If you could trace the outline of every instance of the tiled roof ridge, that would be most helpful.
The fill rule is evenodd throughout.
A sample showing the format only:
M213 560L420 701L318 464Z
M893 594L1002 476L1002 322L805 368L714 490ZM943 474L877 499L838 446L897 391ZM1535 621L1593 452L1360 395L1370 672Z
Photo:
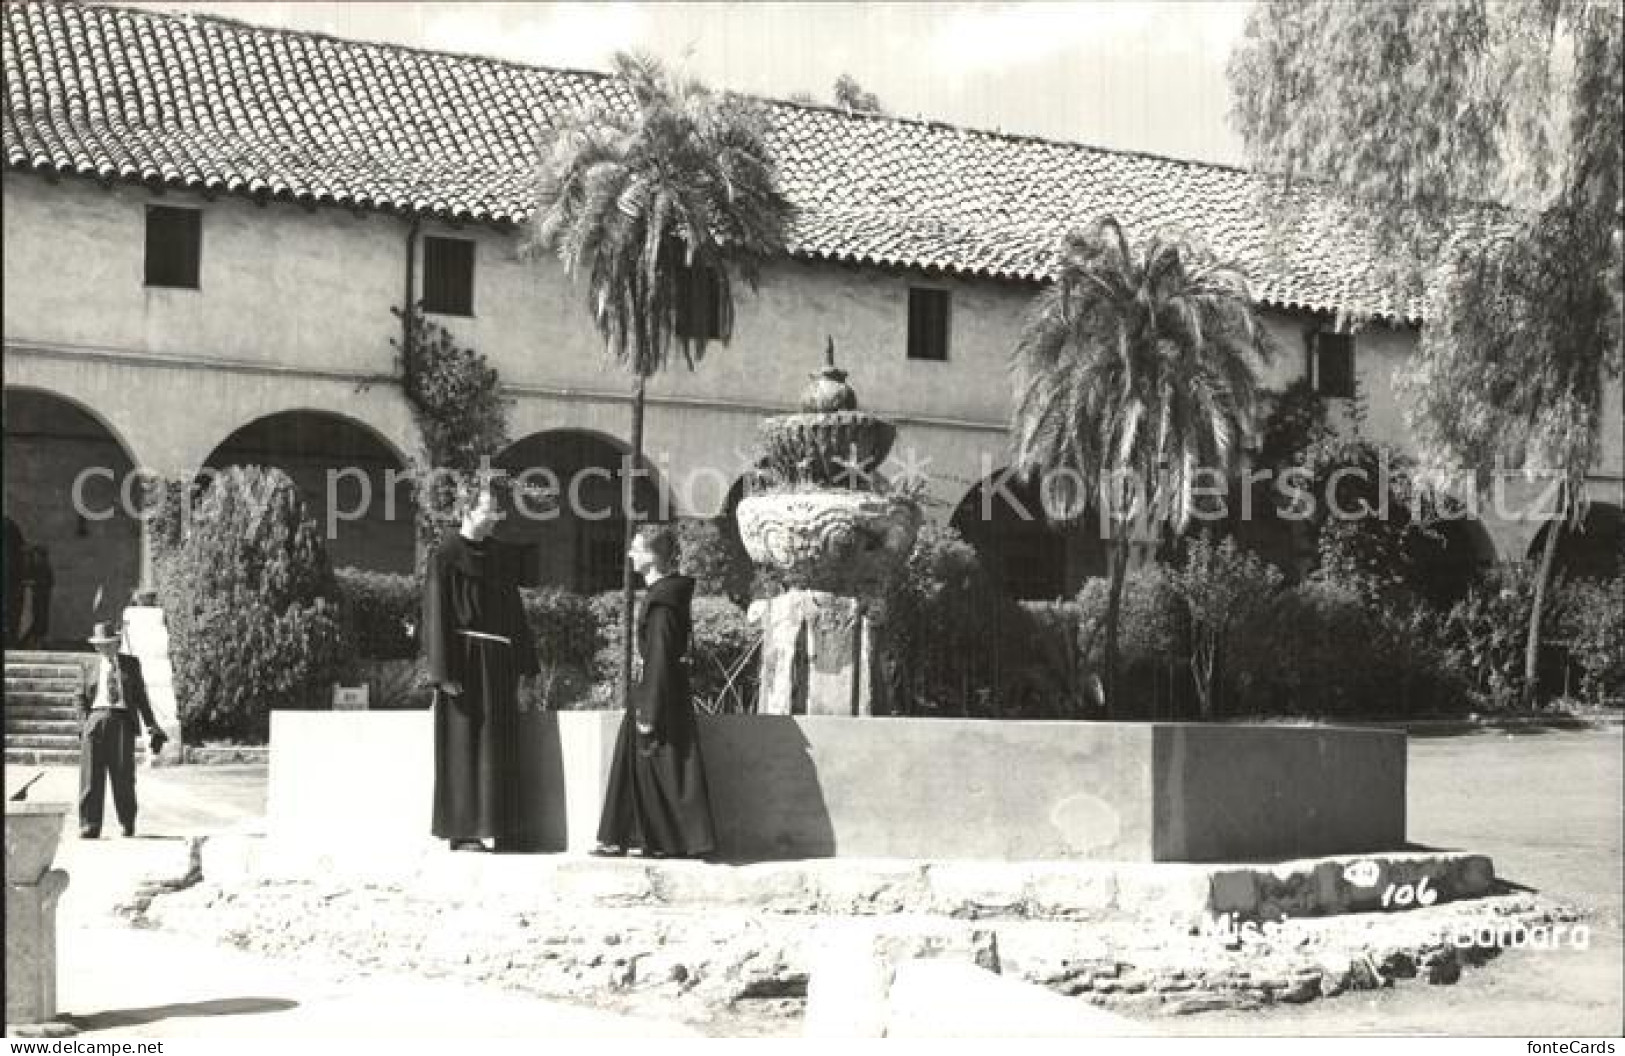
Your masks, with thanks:
M98 0L54 0L54 2L125 12L148 18L185 22L212 22L238 30L327 41L340 45L372 47L427 57L487 64L519 72L566 75L614 82L615 74L604 71L549 65L457 50L338 35L322 31L268 25L214 13L179 10L157 10L137 4L105 2ZM738 92L733 94L774 106L827 112L847 119L889 122L939 131L985 137L1012 143L1026 143L1091 153L1101 153L1251 176L1262 175L1244 166L1171 155L1134 148L1113 147L1050 136L993 129L934 118L853 109L836 104Z
M249 197L512 228L533 210L534 133L575 110L628 104L630 94L613 74L259 24L224 15L99 0L5 0L6 90L0 122L7 170ZM767 113L785 192L797 208L788 249L791 257L1022 282L1047 281L1062 230L1108 212L1140 231L1176 228L1247 270L1261 303L1397 321L1421 321L1424 291L1384 273L1377 251L1323 184L1293 181L1306 212L1287 229L1272 228L1260 199L1280 177L1236 166L848 108L837 104L739 93Z
M545 66L481 53L429 47L358 37L349 37L323 31L270 25L210 12L165 9L134 3L104 2L100 0L22 0L22 2L52 2L67 6L78 6L126 13L150 19L193 23L212 22L237 30L325 41L344 46L370 47L434 58L452 59L461 62L477 62L515 71L559 74L612 81L615 75L602 71L564 67Z

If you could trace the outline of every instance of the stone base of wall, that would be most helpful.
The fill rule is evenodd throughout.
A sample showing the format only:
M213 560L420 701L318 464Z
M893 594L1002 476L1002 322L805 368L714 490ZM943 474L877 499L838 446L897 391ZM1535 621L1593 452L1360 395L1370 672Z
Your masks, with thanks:
M1405 847L1405 733L1398 731L1312 726L1012 721L811 716L714 716L700 719L700 734L721 858L733 861L844 858L1237 862L1398 851ZM272 715L268 816L271 835L368 850L386 856L425 837L430 823L433 763L432 715L427 712L279 712ZM537 851L588 850L594 843L620 713L522 711L519 718L521 846Z
M548 996L596 1000L637 993L718 1008L750 999L805 997L810 975L832 936L859 936L883 950L893 964L916 957L955 957L1062 994L1136 1015L1176 1014L1307 1001L1414 979L1440 985L1536 932L1561 943L1577 916L1569 909L1526 894L1470 898L1417 909L1295 919L1277 929L1234 927L1222 918L1203 927L1167 919L1156 896L1159 876L1179 867L1141 866L1135 914L1047 919L1020 918L1033 904L988 906L991 889L1032 891L1052 875L1040 864L968 867L962 863L889 863L885 868L790 872L676 862L649 863L458 854L439 849L422 873L392 881L345 871L317 871L295 880L259 867L281 860L273 850L248 840L209 839L201 849L201 883L150 899L136 923L176 930L279 957L305 957L355 968L444 975ZM850 885L837 901L829 901L843 874Z

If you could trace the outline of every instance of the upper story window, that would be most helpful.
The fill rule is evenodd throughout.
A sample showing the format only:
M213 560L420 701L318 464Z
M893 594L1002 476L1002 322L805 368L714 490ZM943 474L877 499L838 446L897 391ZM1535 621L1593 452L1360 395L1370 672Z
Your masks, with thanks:
M473 316L474 241L465 239L426 236L423 241L423 258L424 268L422 301L425 312L447 315Z
M703 341L722 339L721 283L714 269L707 267L689 267L683 264L679 267L677 283L676 332L679 337Z
M164 206L147 206L146 213L144 282L147 287L199 289L201 238L201 211L195 208Z
M1319 332L1314 336L1312 357L1315 391L1323 397L1352 398L1355 394L1354 335L1343 333Z
M951 298L948 290L910 286L909 294L908 337L907 354L909 359L935 361L948 360Z

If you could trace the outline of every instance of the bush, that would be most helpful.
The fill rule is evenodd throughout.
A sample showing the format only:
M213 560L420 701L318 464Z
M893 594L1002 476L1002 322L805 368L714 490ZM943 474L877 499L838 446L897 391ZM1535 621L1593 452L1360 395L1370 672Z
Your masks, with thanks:
M755 645L761 634L749 625L746 613L726 597L695 596L691 612L693 623L688 657L691 694L697 709L711 713L735 713L755 710L760 657ZM597 618L601 634L593 665L594 681L590 700L582 706L605 709L621 707L623 703L619 695L621 595L617 592L599 594L585 600Z
M750 625L745 612L726 597L702 596L694 598L692 639L689 652L691 690L696 708L711 714L752 713L756 710L760 665L760 631Z
M1006 668L1013 668L1011 643L1016 642L1025 623L1020 608L998 589L986 572L975 549L952 528L924 524L897 579L890 585L883 601L885 656L893 710L906 714L990 714L997 711Z
M1184 713L1190 693L1188 662L1190 647L1189 617L1168 572L1157 565L1130 572L1125 578L1120 606L1118 634L1120 693L1125 700L1113 706L1113 718L1125 718ZM1105 621L1109 597L1109 580L1103 577L1089 579L1078 593L1080 655L1086 668L1104 683Z
M1183 566L1169 573L1169 584L1185 605L1191 636L1192 675L1203 718L1212 719L1218 710L1216 697L1223 680L1224 657L1229 653L1233 630L1264 610L1283 585L1283 574L1255 554L1240 549L1231 538L1217 543L1205 532L1187 545Z
M1425 606L1370 608L1350 586L1313 579L1279 593L1270 607L1258 609L1235 628L1227 674L1235 710L1253 714L1343 718L1409 717L1462 711L1467 702L1462 681L1452 657L1441 645L1441 620Z
M718 596L730 599L738 606L746 606L751 598L754 568L731 520L724 518L690 518L680 521L681 572L697 579L696 594L700 596Z
M1558 633L1566 641L1570 658L1582 672L1581 694L1592 703L1617 702L1625 695L1625 579L1616 577L1608 580L1579 580L1563 586L1559 593Z
M189 744L220 739L262 744L268 736L269 713L272 708L314 708L328 705L331 684L345 676L352 651L336 599L340 594L319 533L292 481L279 470L260 467L229 467L192 503L184 486L166 488L167 499L154 524L154 544L161 600L169 629L179 716Z
M417 629L421 616L421 582L411 575L377 572L353 568L339 568L334 573L342 610L359 658L371 660L403 660L416 658L419 651Z
M1482 706L1494 709L1516 707L1521 701L1526 683L1524 672L1528 627L1534 603L1534 572L1526 563L1505 563L1486 570L1469 588L1466 596L1451 608L1443 623L1443 644ZM1562 587L1548 591L1545 619L1549 634L1554 628Z
M600 616L591 598L558 588L521 589L521 598L539 661L539 675L521 706L552 710L590 706L596 671L595 666L605 638Z

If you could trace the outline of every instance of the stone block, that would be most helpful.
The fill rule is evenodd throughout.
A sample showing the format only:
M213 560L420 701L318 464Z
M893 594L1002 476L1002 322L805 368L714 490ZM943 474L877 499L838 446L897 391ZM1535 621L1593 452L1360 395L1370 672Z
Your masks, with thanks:
M1027 887L1030 909L1033 916L1045 919L1095 919L1109 915L1116 909L1117 891L1117 873L1113 866L1102 863L1034 863L1027 868Z
M1061 996L1042 986L995 974L961 960L917 959L898 964L886 1000L885 1036L889 1038L997 1037L1001 1038L1141 1036L1148 1031L1139 1023L1082 1001Z
M1003 863L948 862L931 864L925 872L930 896L929 911L944 915L972 919L990 916L1023 916L1027 905L1026 871Z

